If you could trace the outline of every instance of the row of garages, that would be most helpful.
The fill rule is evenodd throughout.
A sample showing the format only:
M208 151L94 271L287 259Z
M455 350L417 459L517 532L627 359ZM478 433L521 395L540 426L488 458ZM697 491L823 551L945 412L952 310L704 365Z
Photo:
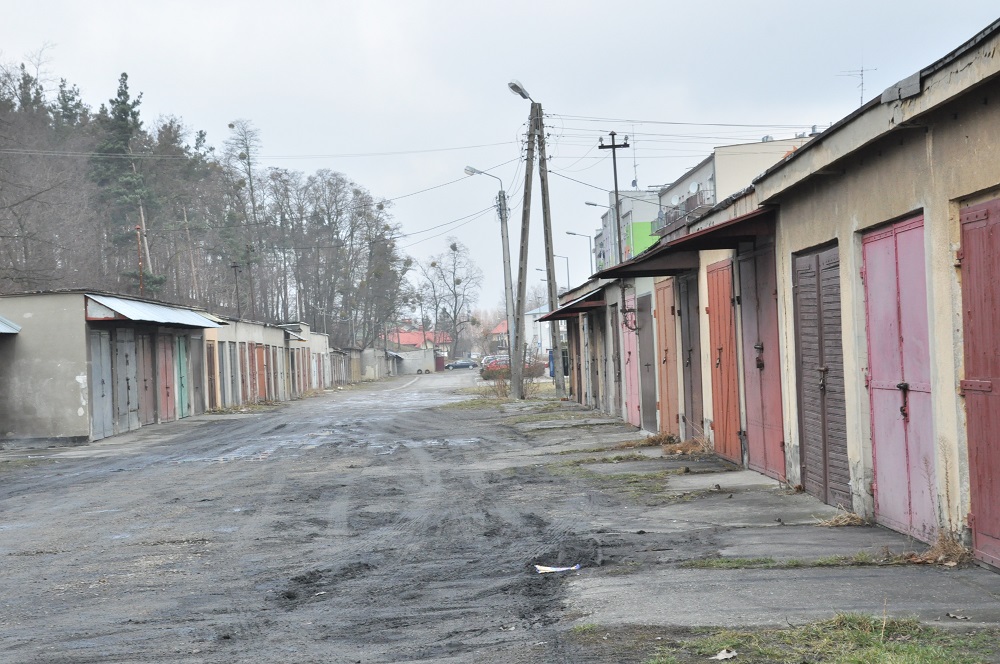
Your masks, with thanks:
M127 432L145 425L175 420L213 410L294 399L317 390L387 375L393 368L382 352L329 348L326 334L312 332L305 323L274 325L218 317L203 311L140 299L87 291L65 291L0 296L0 440L0 444L80 443Z
M703 439L721 456L927 542L942 533L968 537L979 560L1000 564L1000 388L1000 283L1000 58L1000 21L952 53L895 86L778 163L741 191L631 260L605 270L562 298L562 306L550 318L568 320L572 388L579 401L619 415L644 429Z

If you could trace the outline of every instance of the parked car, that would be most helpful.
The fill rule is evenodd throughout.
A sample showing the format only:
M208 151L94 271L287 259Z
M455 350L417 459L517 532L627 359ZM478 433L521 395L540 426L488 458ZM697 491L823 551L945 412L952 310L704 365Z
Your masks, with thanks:
M445 364L445 369L449 370L458 369L478 368L478 364L474 361L466 359L459 359Z
M497 355L495 356L489 356L485 358L482 365L484 370L504 368L509 366L509 356L505 355Z

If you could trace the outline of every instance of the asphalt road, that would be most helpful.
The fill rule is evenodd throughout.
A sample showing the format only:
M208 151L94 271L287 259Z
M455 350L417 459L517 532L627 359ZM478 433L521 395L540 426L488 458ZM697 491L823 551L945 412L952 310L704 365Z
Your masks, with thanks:
M455 391L474 383L474 373L462 371L360 386L258 412L193 418L74 448L0 451L0 662L641 662L657 643L653 633L696 624L768 624L823 615L822 604L788 608L784 597L810 594L786 572L780 585L764 584L759 572L680 570L678 564L690 558L777 547L801 547L800 538L774 538L768 532L822 532L813 555L906 544L905 540L882 529L862 528L834 539L810 524L831 509L750 473L733 473L719 463L649 458L614 464L587 461L616 453L598 450L639 436L633 429L567 403L549 402L480 409L446 406L470 397ZM908 584L936 584L917 612L930 621L961 599L975 602L979 624L991 624L986 610L1000 598L999 576L978 569L956 570L966 577L946 577L941 570L910 569L901 578ZM847 576L832 577L842 600L824 613L882 600L866 590L874 581L861 577L854 592ZM609 630L606 639L577 638L572 626L595 623ZM579 572L539 575L533 565L583 566ZM909 611L905 591L892 610ZM684 609L677 599L709 610ZM765 598L743 590L756 584Z

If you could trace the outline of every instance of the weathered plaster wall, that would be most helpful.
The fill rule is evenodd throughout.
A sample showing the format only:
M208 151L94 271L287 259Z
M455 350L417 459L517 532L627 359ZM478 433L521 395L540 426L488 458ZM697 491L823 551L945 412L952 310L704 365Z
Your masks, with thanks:
M797 398L792 285L792 253L835 241L840 249L848 439L855 510L871 515L874 507L871 491L872 461L869 400L864 378L868 360L862 276L861 233L886 223L924 214L924 223L934 428L937 447L936 471L942 526L961 524L968 509L968 462L963 402L958 393L963 351L960 269L955 267L955 252L960 245L959 208L1000 196L1000 161L995 157L1000 121L1000 85L994 81L920 118L920 126L895 131L826 169L830 174L817 176L776 197L780 202L777 242L780 330L784 347L782 362L788 471L790 483L798 482L799 464ZM869 122L862 122L856 131L867 132Z
M73 439L88 440L90 433L88 346L83 294L49 294L44 296L0 297L0 314L22 327L20 333L0 343L0 441L34 438Z

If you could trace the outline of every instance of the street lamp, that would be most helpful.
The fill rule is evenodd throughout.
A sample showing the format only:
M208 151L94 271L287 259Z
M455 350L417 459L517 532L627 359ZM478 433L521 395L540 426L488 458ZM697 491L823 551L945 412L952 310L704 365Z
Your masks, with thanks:
M618 215L613 213L613 206L589 201L585 201L584 205L595 207L605 208L610 216L609 221L614 223L617 227L615 233L611 233L609 239L612 246L614 256L617 256L617 262L621 262L622 251L620 246L621 238L620 219Z
M571 289L570 269L569 262L569 258L566 256L557 255L553 254L554 257L559 258L566 260L567 285L567 290Z
M541 268L534 268L537 269L535 270L544 273L548 272L545 269ZM547 284L549 279L545 278L541 278L540 281ZM558 283L556 283L556 287L558 291Z
M503 246L503 281L504 295L507 301L507 352L513 355L513 349L520 348L521 333L514 320L514 292L510 277L510 242L507 238L507 196L503 189L503 180L494 175L470 166L465 166L465 175L487 175L500 183L500 193L496 196L500 214L500 241ZM514 396L520 399L520 380Z
M566 234L575 236L584 237L588 240L588 247L590 258L590 274L592 275L594 272L594 257L592 245L592 236L569 231L566 231Z

